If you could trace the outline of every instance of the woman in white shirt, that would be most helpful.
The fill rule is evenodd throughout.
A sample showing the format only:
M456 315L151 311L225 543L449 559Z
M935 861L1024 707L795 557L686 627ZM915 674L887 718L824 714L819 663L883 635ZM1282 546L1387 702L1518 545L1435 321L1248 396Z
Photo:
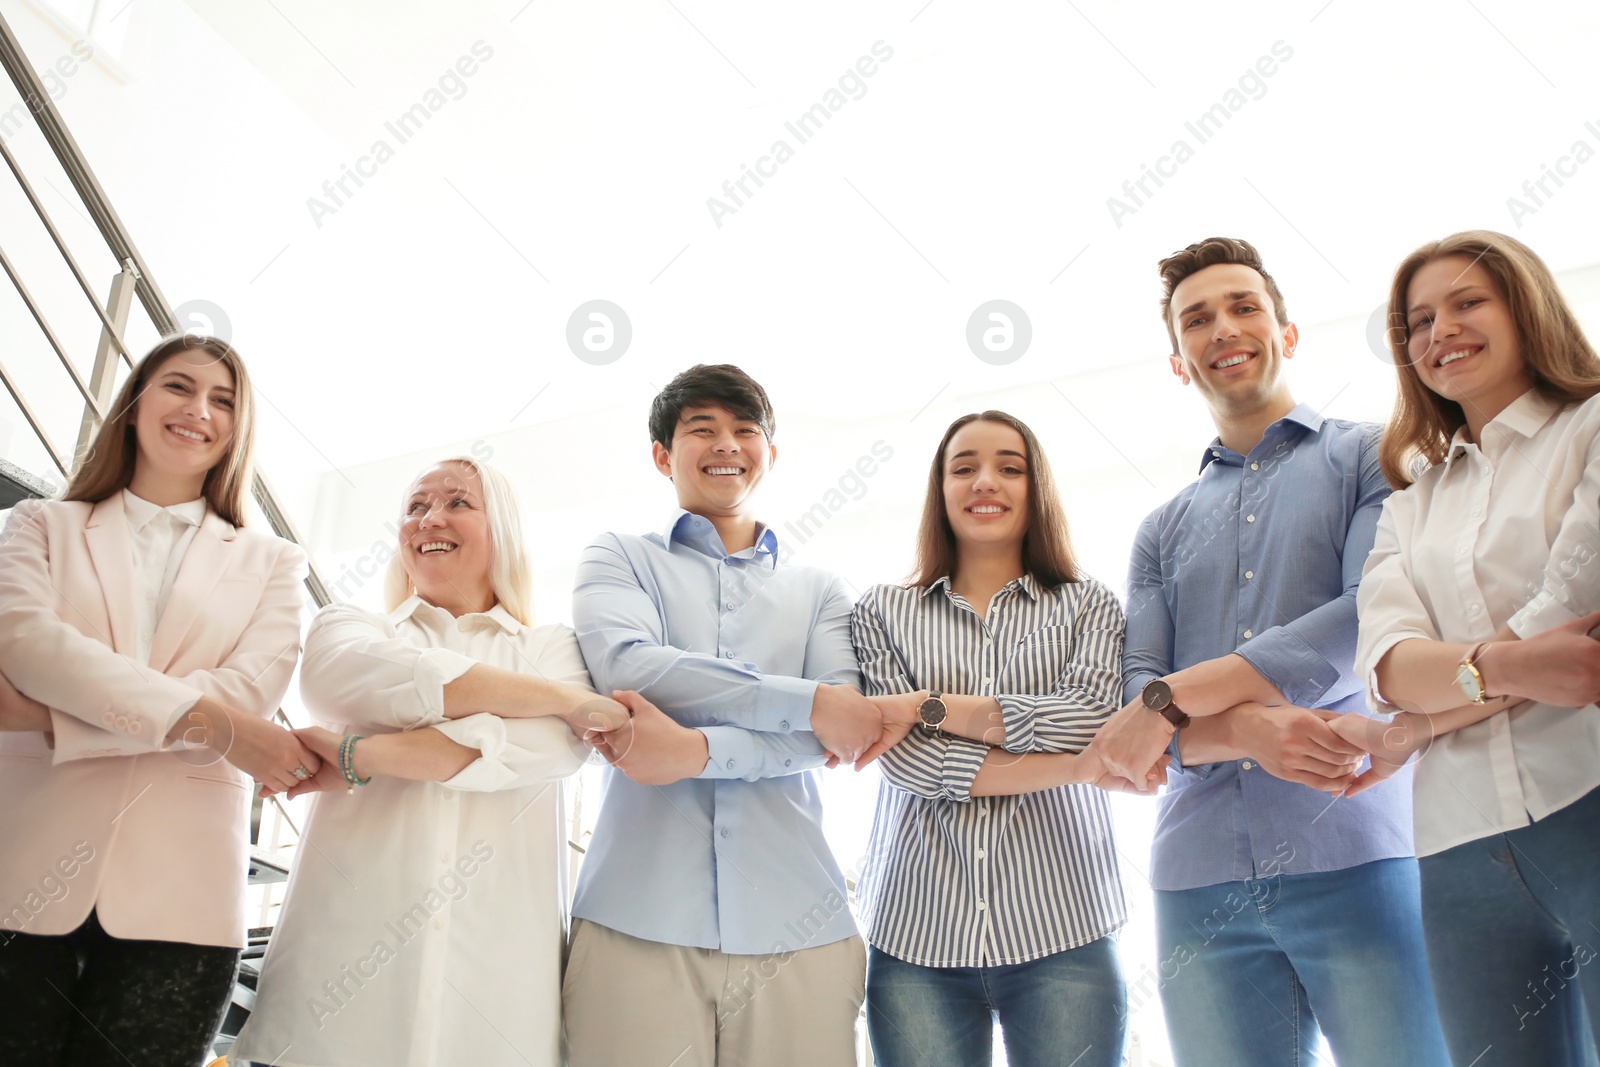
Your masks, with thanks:
M4 1064L57 1065L123 1062L190 1067L206 1055L231 996L239 951L244 944L251 777L280 790L317 771L318 758L271 720L298 659L305 556L295 545L243 527L253 439L253 397L245 368L233 348L215 339L181 335L163 340L135 367L61 500L22 502L0 536L0 812L0 1056Z
M1372 707L1397 716L1389 726L1349 716L1339 725L1375 753L1372 767L1354 789L1386 776L1418 750L1425 752L1415 771L1416 842L1421 867L1425 932L1436 998L1453 1058L1462 1066L1595 1064L1600 1020L1600 644L1587 635L1600 621L1600 362L1540 258L1512 237L1474 230L1425 245L1401 262L1388 306L1400 390L1380 454L1396 490L1386 504L1359 593L1360 633L1357 664L1369 676Z
M562 786L588 755L580 736L587 725L618 725L627 709L593 693L571 628L531 625L530 583L513 489L504 476L477 460L453 459L426 470L408 490L387 592L391 610L385 617L338 604L320 612L307 637L300 692L313 717L346 734L317 727L297 735L328 758L311 789L326 789L314 801L259 983L257 1003L232 1055L290 1067L554 1064L559 1054L561 963L567 890Z

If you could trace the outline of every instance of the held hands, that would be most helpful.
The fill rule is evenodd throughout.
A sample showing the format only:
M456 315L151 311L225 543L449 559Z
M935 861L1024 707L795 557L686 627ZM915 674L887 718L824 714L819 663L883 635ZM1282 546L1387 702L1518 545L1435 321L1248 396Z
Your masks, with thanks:
M240 712L203 697L196 706L183 716L175 729L185 741L198 741L222 755L224 759L259 782L265 791L263 795L290 790L302 780L293 773L299 767L311 778L321 769L322 761L292 733L270 721Z
M1491 644L1480 661L1490 692L1496 695L1510 693L1523 698L1559 707L1581 708L1600 701L1600 641L1590 635L1600 624L1599 611L1526 639Z
M881 731L878 738L854 761L854 769L860 771L907 736L920 720L919 709L924 697L922 690L905 694L883 695L866 698L878 711L882 722Z
M1108 773L1130 782L1143 782L1148 780L1171 741L1176 729L1164 718L1146 707L1141 699L1135 699L1115 713L1098 732L1086 753L1092 751Z
M1353 796L1393 776L1406 764L1415 753L1428 747L1434 738L1432 716L1402 712L1388 723L1356 714L1341 715L1328 723L1329 727L1348 743L1357 746L1370 755L1370 768L1355 778L1344 792L1344 796Z
M42 732L48 746L54 749L54 738L50 713L46 706L25 696L15 689L4 675L0 673L0 732Z
M631 716L613 729L589 729L583 738L615 768L639 784L659 786L698 776L705 768L709 755L706 737L701 731L680 725L635 691L617 691L612 694Z
M855 763L884 736L884 717L878 706L850 685L818 684L814 698L810 718L810 728L826 751L838 757L841 762Z
M1172 758L1165 753L1157 759L1140 784L1108 769L1101 753L1096 747L1098 738L1089 747L1073 758L1071 783L1087 784L1109 792L1124 792L1147 796L1155 794L1159 788L1167 783L1167 770Z
M1229 727L1239 746L1273 776L1338 796L1356 781L1356 769L1368 751L1358 740L1346 738L1354 729L1339 730L1339 722L1352 716L1292 705L1268 706L1252 702L1229 709ZM1353 717L1371 723L1358 715Z
M631 716L628 707L618 701L595 693L577 686L563 685L563 696L571 706L561 715L575 736L582 739L592 731L612 731L626 724Z
M341 735L320 727L313 726L294 730L293 735L322 761L322 765L311 778L295 784L287 793L290 799L309 793L345 789L348 785L338 766L338 750L343 739ZM358 745L353 747L351 755L357 776L363 778L369 776L362 773L361 754Z

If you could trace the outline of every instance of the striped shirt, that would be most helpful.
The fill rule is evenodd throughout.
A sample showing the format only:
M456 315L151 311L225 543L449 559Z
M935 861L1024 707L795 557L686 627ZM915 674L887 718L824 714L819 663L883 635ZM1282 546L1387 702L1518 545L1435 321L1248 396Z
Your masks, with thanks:
M1017 964L1093 942L1127 921L1106 793L1090 786L1074 784L1028 795L972 798L969 791L990 746L917 728L879 760L883 776L860 894L861 914L873 946L900 959L923 966L962 967ZM852 617L852 635L868 695L935 689L948 694L993 695L1003 709L1006 751L1078 752L1119 706L1124 615L1113 593L1091 578L1048 590L1029 575L1005 585L982 617L942 579L925 588L875 586L859 601Z

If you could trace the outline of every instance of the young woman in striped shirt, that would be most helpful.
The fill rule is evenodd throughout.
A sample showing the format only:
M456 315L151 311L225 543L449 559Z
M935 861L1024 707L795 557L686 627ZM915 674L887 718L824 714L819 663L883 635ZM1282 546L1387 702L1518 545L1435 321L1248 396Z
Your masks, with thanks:
M883 775L860 902L870 944L867 990L869 1031L875 1055L885 1067L988 1064L997 1018L1012 1067L1120 1065L1125 1037L1125 991L1112 934L1126 919L1107 799L1099 789L1135 788L1106 774L1086 745L1121 702L1122 609L1108 588L1078 572L1050 470L1033 432L1009 414L988 411L959 418L948 428L931 466L914 576L908 584L874 586L856 606L851 631L868 693L885 713L886 735L862 760L880 757ZM1164 776L1164 762L1138 791L1150 791Z

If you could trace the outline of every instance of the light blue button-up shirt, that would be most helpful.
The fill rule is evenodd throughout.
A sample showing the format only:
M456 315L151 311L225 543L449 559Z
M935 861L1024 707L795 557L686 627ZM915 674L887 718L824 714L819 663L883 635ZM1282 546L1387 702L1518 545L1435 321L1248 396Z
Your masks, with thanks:
M1138 531L1130 565L1127 632L1124 656L1124 698L1135 700L1148 680L1237 651L1294 704L1351 713L1365 712L1365 685L1353 670L1357 634L1356 593L1389 487L1378 465L1378 426L1324 418L1304 404L1270 426L1247 456L1214 442L1205 450L1199 478L1148 517ZM1330 871L1412 853L1411 769L1355 797L1335 800L1321 792L1276 778L1249 759L1179 768L1175 759L1160 806L1153 844L1151 882L1156 889L1179 891L1281 871L1290 874Z
M608 767L601 813L579 877L572 914L638 938L740 954L786 952L831 943L857 933L846 903L845 881L824 837L817 770L827 758L808 725L818 683L861 685L850 636L851 599L838 578L819 569L780 564L776 533L762 527L753 548L729 555L710 520L679 509L661 534L604 535L586 549L578 568L572 613L580 647L597 690L636 689L678 722L704 732L710 757L701 776L662 787L642 786Z

